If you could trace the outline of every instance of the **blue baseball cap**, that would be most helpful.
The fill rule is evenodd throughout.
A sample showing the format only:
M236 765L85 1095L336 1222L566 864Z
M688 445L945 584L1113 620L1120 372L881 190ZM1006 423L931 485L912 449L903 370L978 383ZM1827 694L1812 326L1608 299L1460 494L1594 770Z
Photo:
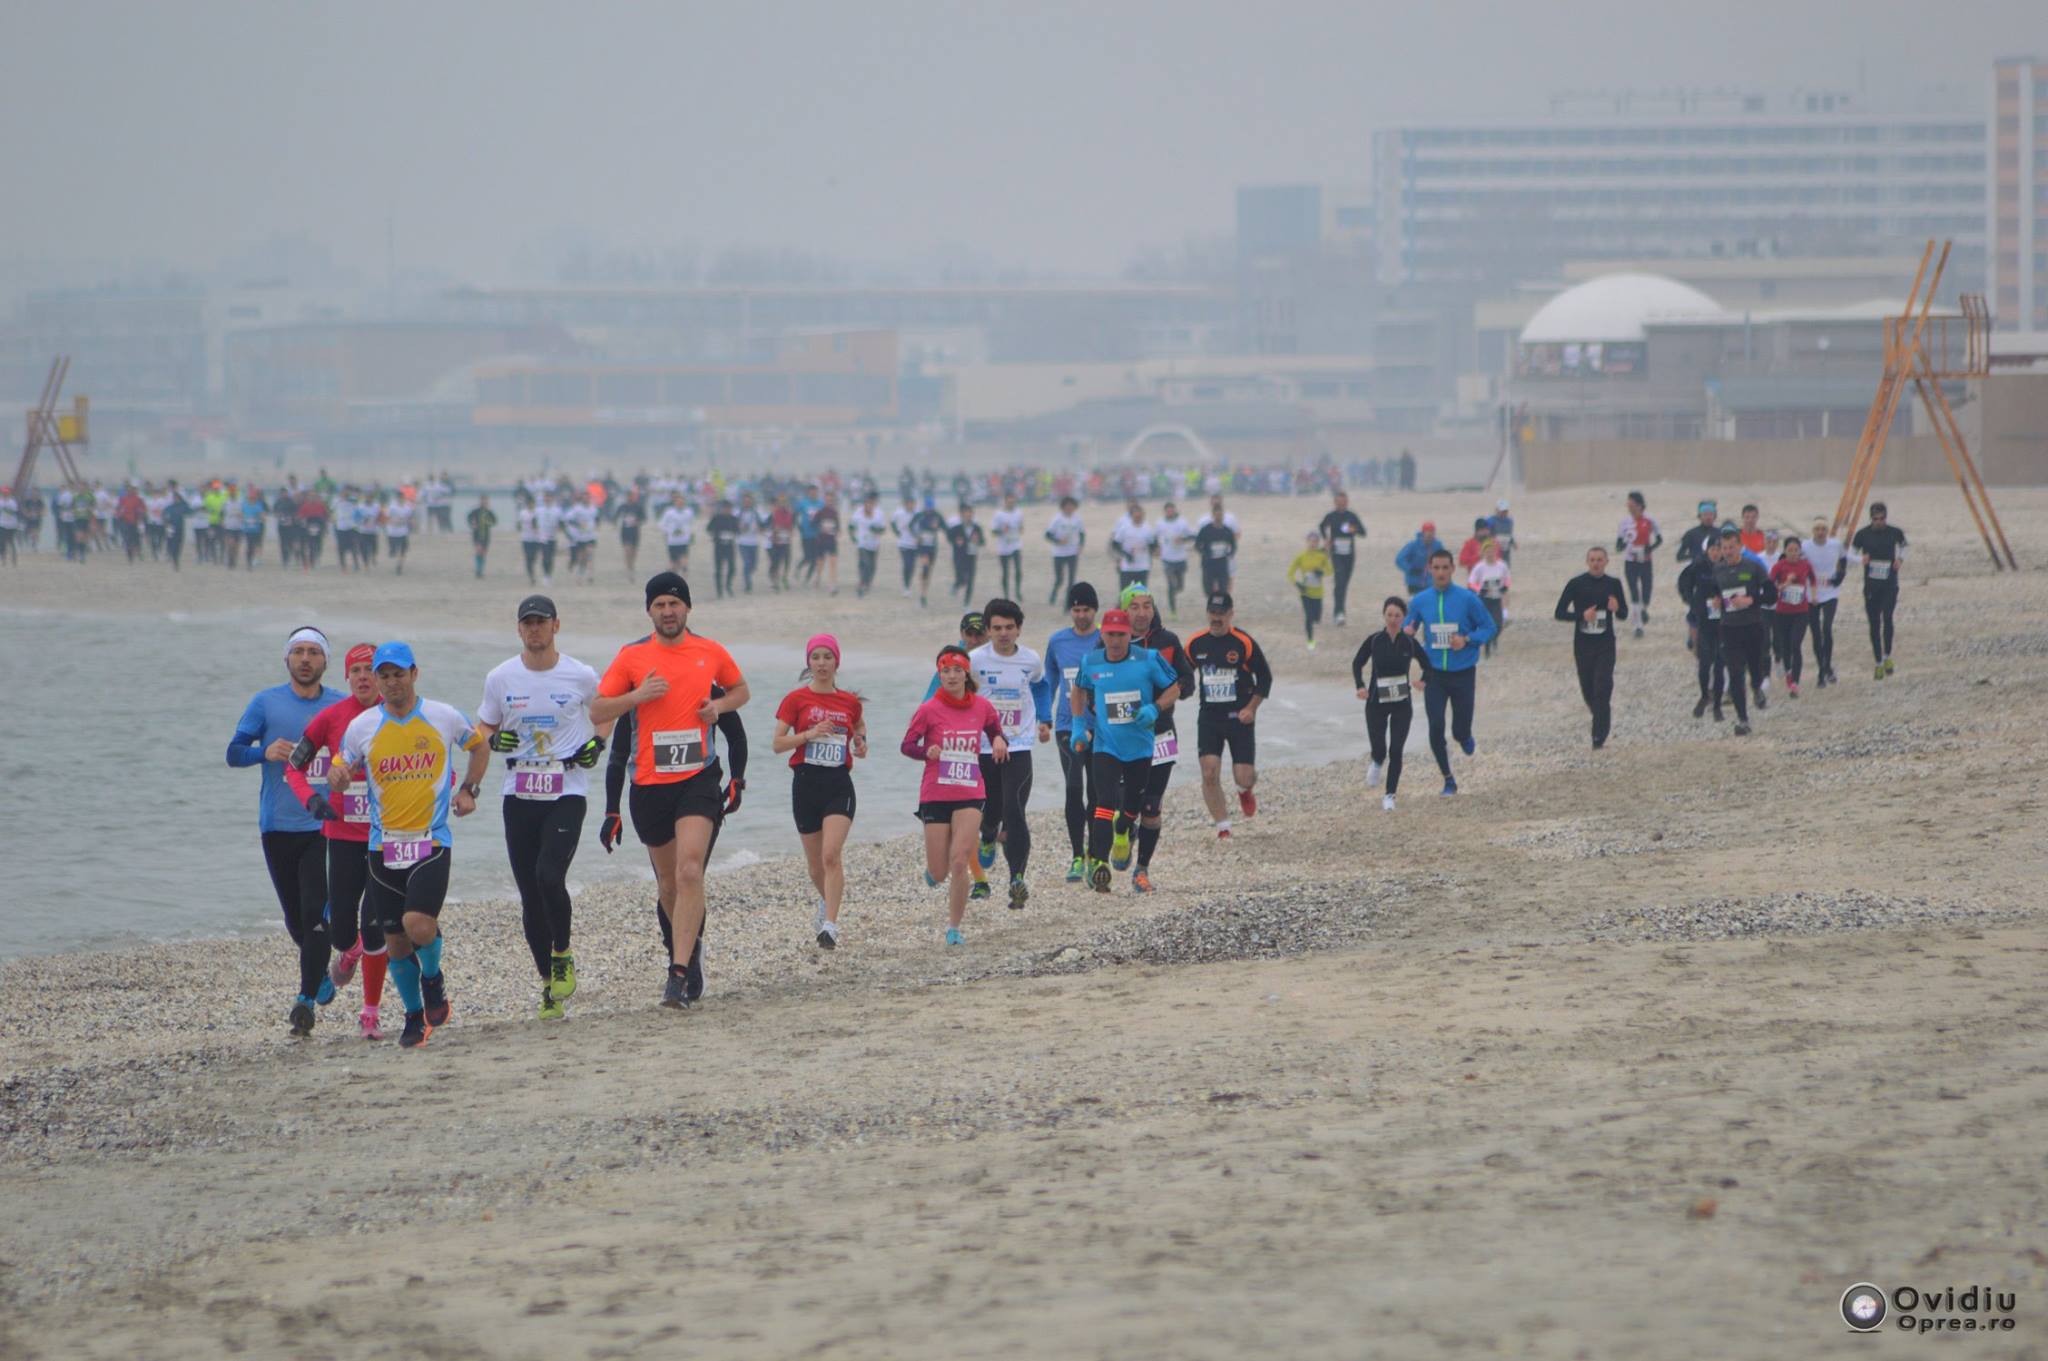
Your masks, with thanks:
M373 657L373 670L388 664L411 670L417 665L412 649L406 642L393 641L378 645Z

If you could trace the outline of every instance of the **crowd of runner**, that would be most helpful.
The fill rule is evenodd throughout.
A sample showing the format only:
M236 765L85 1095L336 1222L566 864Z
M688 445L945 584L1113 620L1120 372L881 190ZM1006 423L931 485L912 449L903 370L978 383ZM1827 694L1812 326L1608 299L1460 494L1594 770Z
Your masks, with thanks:
M320 1008L362 975L361 1034L377 1039L386 978L402 998L401 1044L422 1045L451 1012L438 919L450 885L454 823L474 811L496 755L506 848L545 1020L559 1018L577 988L568 875L585 823L593 770L605 765L600 845L611 854L632 827L654 871L666 1007L690 1007L704 992L705 869L724 821L742 808L750 740L739 713L755 696L729 651L691 626L693 591L681 570L662 568L644 581L649 634L622 646L602 670L559 652L556 601L535 591L515 611L518 652L488 673L473 714L419 692L420 661L404 641L357 642L341 654L346 693L325 686L332 645L318 628L296 629L285 642L286 682L252 698L227 748L228 765L262 768L258 834L300 963L290 1029L310 1035ZM1168 504L1155 522L1132 502L1109 535L1118 587L1099 590L1072 565L1052 578L1064 618L1039 649L1026 645L1021 566L1003 570L1003 593L963 614L895 748L921 767L914 812L924 831L923 883L944 893L944 941L962 945L969 902L994 896L988 874L1002 857L1013 911L1031 899L1029 804L1037 775L1058 777L1069 853L1065 881L1104 894L1126 873L1131 892L1149 893L1182 732L1193 733L1202 798L1216 840L1257 813L1256 716L1275 686L1267 654L1235 617L1236 526L1219 493L1193 528ZM1877 681L1892 674L1893 619L1907 542L1879 502L1847 546L1818 522L1805 540L1759 528L1754 505L1729 522L1706 500L1676 548L1687 645L1698 658L1698 718L1731 703L1742 735L1781 670L1788 698L1802 693L1805 640L1814 639L1813 685L1832 685L1834 610L1851 569L1860 575ZM1454 553L1427 522L1393 559L1409 590L1389 595L1351 662L1371 751L1364 779L1394 811L1417 690L1445 797L1459 792L1450 748L1472 757L1478 669L1508 624L1515 523L1504 501ZM866 697L842 684L839 638L820 631L804 642L800 683L774 701L771 750L791 764L791 819L818 897L811 930L819 949L839 948L846 904L843 852L857 812L855 770L889 745L870 743ZM1612 542L1592 545L1552 613L1572 627L1574 660L1596 750L1609 739L1619 625L1648 623L1663 532L1634 492ZM1311 638L1327 591L1338 627L1366 528L1340 491L1288 567ZM1177 600L1189 557L1201 564L1202 629L1184 639L1163 622L1159 596ZM1055 551L1084 541L1072 500L1046 523ZM905 580L930 563L922 551L906 559ZM787 554L771 559L771 580L791 573Z

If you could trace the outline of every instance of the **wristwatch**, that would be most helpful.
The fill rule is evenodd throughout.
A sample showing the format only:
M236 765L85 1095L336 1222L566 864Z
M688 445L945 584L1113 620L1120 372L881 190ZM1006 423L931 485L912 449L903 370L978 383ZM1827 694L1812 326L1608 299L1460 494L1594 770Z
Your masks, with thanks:
M461 791L467 794L473 799L480 797L482 787L480 783L468 782L460 786Z

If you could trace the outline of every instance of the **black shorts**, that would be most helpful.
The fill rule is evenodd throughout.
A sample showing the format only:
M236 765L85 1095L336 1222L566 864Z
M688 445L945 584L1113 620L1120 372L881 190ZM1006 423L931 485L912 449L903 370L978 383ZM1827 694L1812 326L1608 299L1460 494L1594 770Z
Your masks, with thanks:
M649 848L665 846L675 840L675 822L686 817L701 817L710 821L715 829L722 822L724 803L721 765L714 760L698 773L680 781L662 784L631 784L629 798L629 813L638 839Z
M429 857L401 870L390 869L383 864L381 850L368 851L368 878L362 899L372 921L380 922L387 934L402 934L404 915L418 913L437 919L449 887L451 852L449 847L437 846Z
M1232 710L1204 707L1200 713L1197 726L1197 752L1200 757L1220 756L1227 744L1232 764L1255 765L1255 732L1253 727L1238 720Z
M826 817L836 815L851 819L856 815L856 796L850 768L843 766L816 766L804 764L794 768L792 784L792 807L796 829L800 836L822 832Z
M619 529L619 538L622 546L637 547L640 541L640 528L636 525L621 525Z
M919 821L928 825L949 825L954 814L959 811L969 809L980 811L984 809L985 799L975 799L921 802L917 807L916 816Z
M836 538L822 538L817 541L817 555L837 557L838 552L838 542Z

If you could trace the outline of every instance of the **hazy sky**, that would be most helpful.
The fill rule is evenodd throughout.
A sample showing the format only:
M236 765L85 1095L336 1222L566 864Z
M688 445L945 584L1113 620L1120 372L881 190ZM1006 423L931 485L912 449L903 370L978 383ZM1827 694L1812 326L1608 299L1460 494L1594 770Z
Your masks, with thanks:
M1540 114L1556 90L1687 85L1855 88L1860 71L1869 97L1946 83L1982 106L1994 54L2048 53L2048 2L1963 0L1939 6L1883 0L1522 0L1518 3L1289 3L1285 0L1021 0L1007 5L900 0L720 4L414 0L404 3L10 0L0 171L11 205L0 255L14 260L147 258L201 266L274 233L305 233L380 279L389 216L402 263L501 281L521 249L570 236L610 246L782 244L869 262L910 267L941 252L1072 274L1113 275L1140 245L1227 230L1238 183L1364 180L1371 128L1411 121Z

